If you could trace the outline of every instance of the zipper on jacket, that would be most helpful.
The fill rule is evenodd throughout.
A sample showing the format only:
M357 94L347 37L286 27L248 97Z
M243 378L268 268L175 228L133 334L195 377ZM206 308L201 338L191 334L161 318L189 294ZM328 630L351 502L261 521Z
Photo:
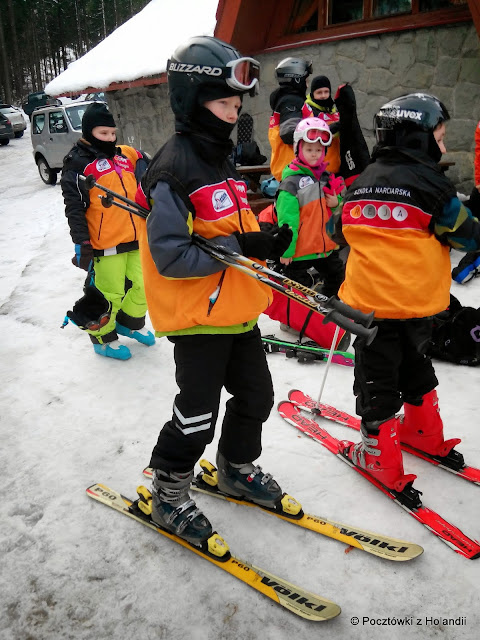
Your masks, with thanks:
M242 220L241 208L237 197L235 192L231 186L229 182L229 176L227 174L226 179L226 183L229 189L232 194L236 204L239 217L239 225L242 233L245 233ZM232 180L233 178L230 177Z
M97 240L100 240L100 237L103 223L104 215L103 211L102 210L101 217L98 233Z
M322 228L323 232L322 233L323 247L323 251L322 253L326 254L327 251L326 246L326 241L325 237L326 231L326 224L328 220L328 218L326 221L326 217L328 213L326 210L327 208L324 195L322 191L323 198L320 200L322 211Z
M223 284L224 278L226 273L226 269L222 273L217 286L215 290L210 294L209 299L209 304L207 313L207 317L209 316L214 306L217 301L221 291Z
M123 181L122 176L116 169L117 165L116 166L114 159L113 161L115 169L115 170L120 180L125 195L128 199L128 194ZM133 214L129 213L129 215L133 229L134 229L134 240L137 241L136 228L133 218ZM120 168L119 166L120 170L121 172L121 166Z

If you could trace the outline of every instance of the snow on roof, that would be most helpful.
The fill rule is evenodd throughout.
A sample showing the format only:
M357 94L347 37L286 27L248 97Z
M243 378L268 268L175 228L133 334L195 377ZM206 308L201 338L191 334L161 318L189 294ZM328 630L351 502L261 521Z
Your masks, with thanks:
M49 95L54 96L70 92L80 92L90 87L97 88L105 88L113 82L125 82L165 72L167 60L178 45L190 37L197 35L213 35L216 23L216 11L219 0L152 0L145 8L119 27L95 47L83 56L69 65L67 69L45 86L45 92Z

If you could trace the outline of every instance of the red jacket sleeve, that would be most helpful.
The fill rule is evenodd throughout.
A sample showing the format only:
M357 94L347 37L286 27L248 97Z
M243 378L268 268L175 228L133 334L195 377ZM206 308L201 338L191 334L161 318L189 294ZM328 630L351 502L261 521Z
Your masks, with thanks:
M475 185L480 185L480 122L479 122L476 129L475 134L475 145L474 168L474 177Z

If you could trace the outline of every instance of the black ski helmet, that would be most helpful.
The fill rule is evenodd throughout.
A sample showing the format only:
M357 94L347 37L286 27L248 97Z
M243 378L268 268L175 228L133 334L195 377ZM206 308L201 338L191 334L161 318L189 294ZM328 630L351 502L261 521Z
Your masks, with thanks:
M188 121L196 108L196 99L200 88L206 85L231 87L233 92L240 94L248 93L253 97L257 91L259 76L259 63L251 58L243 58L239 51L229 44L210 36L196 36L191 38L177 48L167 63L167 75L171 107L177 118L184 121ZM248 71L252 86L246 88L231 86L236 83L233 75L234 63L238 60L245 60L248 67Z
M281 86L290 85L300 85L302 82L305 83L307 77L312 74L312 63L313 62L294 57L287 57L278 63L275 69L275 73L278 81Z
M423 93L411 93L399 97L382 106L374 117L374 125L377 142L383 146L401 146L414 149L419 149L425 152L438 162L441 157L441 153L433 135L435 128L440 124L449 120L450 116L444 104L437 97Z

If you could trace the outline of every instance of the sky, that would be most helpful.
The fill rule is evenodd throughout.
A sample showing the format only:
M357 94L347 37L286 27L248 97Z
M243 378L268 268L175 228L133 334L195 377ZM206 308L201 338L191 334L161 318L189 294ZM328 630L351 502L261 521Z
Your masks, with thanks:
M45 93L54 96L69 92L81 92L88 87L105 88L112 82L128 81L165 72L167 61L177 46L190 37L198 35L213 35L216 22L216 11L219 0L152 0L145 8L111 33L108 37L80 58L69 65L67 69L45 86Z
M29 132L0 149L0 523L0 639L5 640L129 640L136 638L155 640L342 640L477 639L480 620L478 604L479 562L460 557L399 507L323 448L294 429L273 410L263 429L263 453L257 462L302 504L306 512L419 544L426 550L418 559L402 564L384 560L282 521L260 511L197 495L196 501L237 556L341 605L342 615L330 622L314 623L298 618L191 552L87 497L86 488L99 481L133 498L161 427L170 417L176 388L171 344L163 337L151 349L124 338L134 356L124 363L95 355L88 337L72 324L60 330L65 314L81 296L84 273L72 266L73 247L65 218L60 186L43 185L33 161ZM480 437L478 429L478 397L480 370L436 361L440 407L447 437L462 437L460 448L468 462L480 467ZM415 473L425 504L456 524L470 537L480 539L480 488L405 453L406 472ZM317 398L325 370L324 363L301 364L280 354L268 355L277 402L286 398L290 388L299 388ZM331 365L321 399L344 410L354 412L353 368ZM462 286L452 282L452 291L464 305L479 306L480 282L480 278ZM357 440L357 433L329 422L323 425L339 438ZM259 321L261 331L288 337L264 314ZM435 623L437 618L466 619L461 628ZM219 428L204 456L214 462L219 435ZM404 628L392 621L412 617L412 623ZM388 629L371 621L391 620ZM452 252L453 265L462 255Z

